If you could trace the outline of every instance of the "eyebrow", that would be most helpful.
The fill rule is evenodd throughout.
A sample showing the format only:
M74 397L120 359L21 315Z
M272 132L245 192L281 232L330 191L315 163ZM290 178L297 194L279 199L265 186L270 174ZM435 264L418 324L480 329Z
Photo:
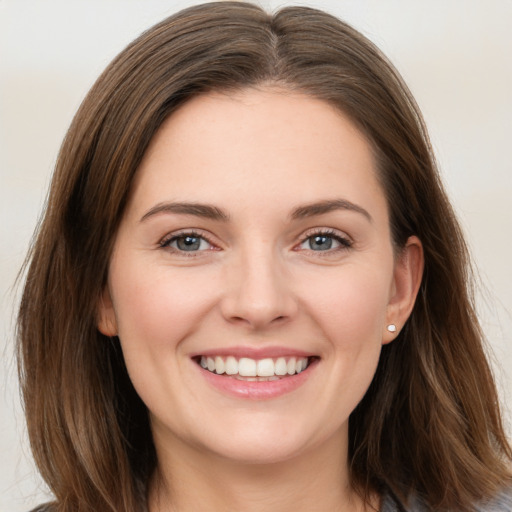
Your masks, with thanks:
M217 221L227 222L230 217L226 212L217 206L200 203L178 202L168 202L157 204L145 213L140 220L141 222L157 214L164 213L191 215ZM338 210L346 210L355 212L361 214L371 222L374 221L367 210L356 204L344 199L330 199L299 206L290 213L290 219L295 220L326 214Z
M296 220L329 213L338 210L349 210L363 215L368 221L372 222L373 220L369 212L360 206L344 199L333 199L331 200L325 200L301 206L294 209L291 214L291 219Z
M182 202L172 202L170 203L160 203L156 205L144 214L140 220L141 222L152 216L161 213L169 213L187 215L191 215L218 221L229 221L229 215L221 209L215 206L207 204Z

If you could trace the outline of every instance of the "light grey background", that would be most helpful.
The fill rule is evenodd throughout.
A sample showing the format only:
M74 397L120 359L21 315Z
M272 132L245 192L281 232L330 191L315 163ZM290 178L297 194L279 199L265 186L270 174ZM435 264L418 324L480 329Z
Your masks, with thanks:
M323 0L304 2L263 0L259 3L268 9L295 3L326 9L351 23L378 44L396 65L410 86L425 116L448 190L462 221L481 277L480 314L492 348L498 381L505 406L512 396L512 274L511 270L512 238L512 0L346 0ZM143 30L168 15L195 2L166 0L0 0L0 328L3 364L0 369L0 511L24 512L44 499L44 489L30 460L16 383L12 327L17 294L13 285L44 202L47 187L60 143L79 103L100 72L117 53Z

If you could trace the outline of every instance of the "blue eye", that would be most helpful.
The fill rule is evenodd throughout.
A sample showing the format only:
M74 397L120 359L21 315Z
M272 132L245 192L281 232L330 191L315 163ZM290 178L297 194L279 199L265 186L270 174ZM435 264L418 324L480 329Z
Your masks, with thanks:
M314 234L308 237L300 244L300 248L317 252L336 250L350 247L351 243L349 240L333 233L325 233L323 232Z
M162 247L168 247L181 252L196 252L203 251L211 249L211 245L206 239L199 235L191 233L187 233L175 236L168 240L162 243Z

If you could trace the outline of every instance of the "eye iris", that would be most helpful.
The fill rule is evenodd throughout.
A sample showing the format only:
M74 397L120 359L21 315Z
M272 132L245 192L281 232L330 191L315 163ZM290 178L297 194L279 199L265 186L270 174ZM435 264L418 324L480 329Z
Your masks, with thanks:
M311 249L316 250L328 250L332 248L333 241L331 237L324 235L317 235L310 238L310 245Z
M201 242L201 238L193 236L184 236L179 238L178 238L176 242L179 249L185 251L191 251L198 250L200 246Z

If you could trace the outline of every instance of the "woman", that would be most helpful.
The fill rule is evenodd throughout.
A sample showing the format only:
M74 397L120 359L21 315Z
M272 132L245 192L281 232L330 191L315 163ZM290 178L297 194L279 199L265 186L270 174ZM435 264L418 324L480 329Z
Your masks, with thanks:
M466 246L438 177L420 112L398 74L370 42L339 20L313 9L287 8L271 16L249 3L223 2L189 8L153 27L121 53L101 76L81 106L64 141L51 188L48 206L31 258L19 316L20 363L28 426L35 459L56 500L49 510L386 510L507 510L511 452L502 427L494 383L482 348L482 337L471 303Z

